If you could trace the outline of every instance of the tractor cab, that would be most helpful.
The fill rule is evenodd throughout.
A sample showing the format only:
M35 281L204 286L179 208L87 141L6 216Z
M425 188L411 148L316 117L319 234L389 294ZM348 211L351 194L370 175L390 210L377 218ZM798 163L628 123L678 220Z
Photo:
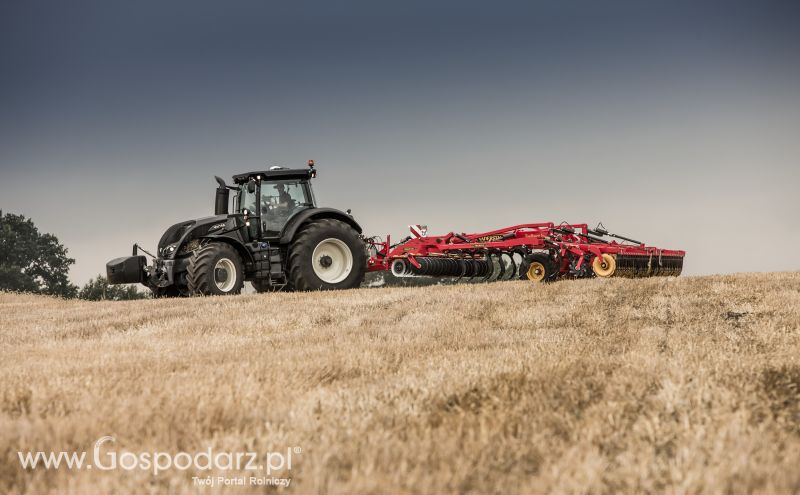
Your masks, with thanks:
M310 181L316 174L311 161L308 169L293 169L274 167L268 170L244 173L233 176L234 183L238 185L234 203L234 212L248 219L249 223L246 235L250 240L269 240L279 238L285 227L293 217L305 210L315 208L315 201Z

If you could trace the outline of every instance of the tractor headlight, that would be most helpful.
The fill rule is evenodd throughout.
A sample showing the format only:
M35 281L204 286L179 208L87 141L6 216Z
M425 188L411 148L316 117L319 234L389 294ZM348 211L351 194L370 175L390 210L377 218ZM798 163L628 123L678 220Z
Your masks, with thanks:
M177 248L177 243L173 243L168 245L163 248L161 253L162 257L167 258L171 258L176 254Z

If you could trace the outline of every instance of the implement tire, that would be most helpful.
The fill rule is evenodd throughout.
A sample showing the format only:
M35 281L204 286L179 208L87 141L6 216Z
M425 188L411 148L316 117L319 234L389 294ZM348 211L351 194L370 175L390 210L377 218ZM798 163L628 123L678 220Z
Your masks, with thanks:
M188 264L187 273L188 290L193 295L226 295L239 294L243 286L244 280L244 271L240 256L234 248L224 243L217 242L204 245L193 252Z
M537 282L549 282L554 280L557 275L554 262L547 254L537 253L524 258L519 270L519 276L521 280L525 280Z
M347 289L359 287L363 281L366 269L366 252L364 244L356 231L349 225L336 219L320 219L304 225L294 238L289 250L288 265L289 285L295 290L302 291Z
M592 263L592 269L596 276L603 278L607 278L613 276L616 270L616 259L610 254L604 252L601 256L595 257Z

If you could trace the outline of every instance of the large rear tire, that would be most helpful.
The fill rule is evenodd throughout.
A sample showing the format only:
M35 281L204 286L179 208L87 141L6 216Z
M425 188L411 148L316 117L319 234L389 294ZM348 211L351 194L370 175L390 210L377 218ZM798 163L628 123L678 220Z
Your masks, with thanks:
M302 291L347 289L359 287L363 281L366 269L366 253L364 245L357 233L349 224L333 219L319 219L305 225L294 239L290 247L288 261L289 283L294 289Z
M244 271L240 256L233 247L227 244L217 242L204 245L193 252L187 268L187 280L189 292L193 295L228 295L240 293L244 282Z

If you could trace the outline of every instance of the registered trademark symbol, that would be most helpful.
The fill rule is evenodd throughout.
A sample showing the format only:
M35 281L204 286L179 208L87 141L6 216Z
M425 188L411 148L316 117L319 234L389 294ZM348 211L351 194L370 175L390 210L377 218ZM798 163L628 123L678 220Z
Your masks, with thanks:
M302 448L298 446L297 446L293 448L293 452L296 454L298 454L302 453Z

